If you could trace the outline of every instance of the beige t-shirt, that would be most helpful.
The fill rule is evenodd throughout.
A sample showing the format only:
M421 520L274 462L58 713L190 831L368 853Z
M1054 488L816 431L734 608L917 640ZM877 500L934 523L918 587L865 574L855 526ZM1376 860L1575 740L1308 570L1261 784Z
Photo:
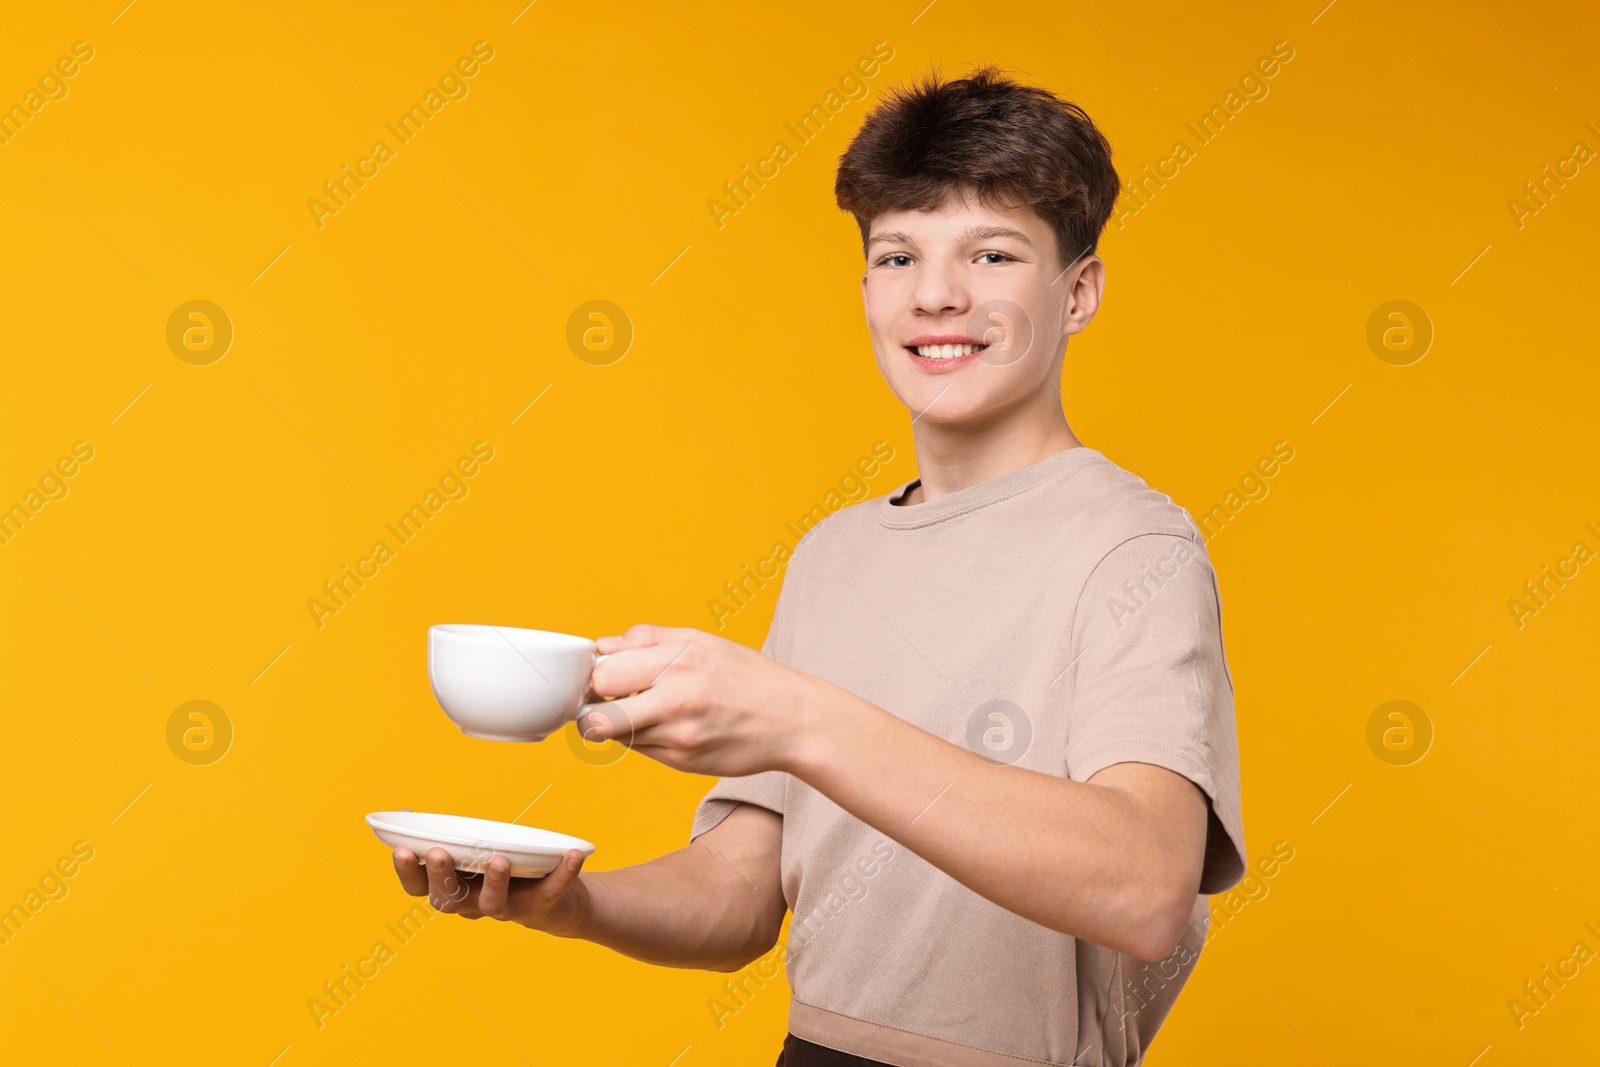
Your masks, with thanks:
M1036 1064L1125 1067L1139 1062L1197 960L1209 922L1207 896L1235 885L1246 866L1232 688L1222 648L1219 592L1200 532L1186 511L1092 448L1081 445L994 479L915 505L894 505L917 481L835 512L805 534L790 559L763 653L799 670L825 679L954 744L1019 767L1082 781L1112 763L1135 761L1163 766L1194 781L1209 799L1211 812L1202 881L1184 940L1167 960L1153 964L1051 930L991 903L786 772L718 779L696 810L690 839L717 825L740 801L782 813L781 883L793 917L784 956L793 993L788 1025L796 1037L903 1067L991 1067Z

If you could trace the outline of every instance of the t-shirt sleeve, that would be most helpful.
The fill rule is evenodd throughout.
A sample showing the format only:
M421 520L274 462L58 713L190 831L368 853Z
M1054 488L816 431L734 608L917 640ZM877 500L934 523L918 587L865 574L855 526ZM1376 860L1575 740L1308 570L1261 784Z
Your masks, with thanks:
M1073 614L1068 675L1071 680L1065 773L1072 780L1085 781L1102 768L1120 762L1141 762L1164 767L1193 781L1208 797L1208 828L1200 893L1223 893L1242 878L1246 864L1232 683L1222 647L1220 600L1215 574L1202 542L1181 534L1147 533L1124 540L1103 557L1088 577Z
M751 775L719 778L699 803L692 821L690 841L717 825L740 803L751 803L783 815L785 793L789 778L787 772L767 771ZM793 618L801 577L798 571L799 553L805 546L803 541L791 555L786 567L773 618L761 649L762 654L787 664L791 655Z

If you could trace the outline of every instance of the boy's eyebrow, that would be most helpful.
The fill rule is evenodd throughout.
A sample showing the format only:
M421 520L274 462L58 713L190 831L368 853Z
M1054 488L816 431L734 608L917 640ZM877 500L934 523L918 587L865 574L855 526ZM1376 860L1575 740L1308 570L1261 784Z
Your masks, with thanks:
M874 244L885 243L892 243L915 244L908 234L898 231L887 231L877 233L870 238L867 244L869 250Z
M975 226L969 228L957 237L958 241L963 243L976 240L984 240L1004 237L1017 239L1031 247L1033 243L1025 234L1015 228L1004 226Z
M1024 233L1009 226L971 226L956 237L959 243L1006 237L1016 239L1031 247L1033 243ZM868 242L867 248L880 243L892 243L915 244L914 240L908 235L899 231L886 231L873 235Z

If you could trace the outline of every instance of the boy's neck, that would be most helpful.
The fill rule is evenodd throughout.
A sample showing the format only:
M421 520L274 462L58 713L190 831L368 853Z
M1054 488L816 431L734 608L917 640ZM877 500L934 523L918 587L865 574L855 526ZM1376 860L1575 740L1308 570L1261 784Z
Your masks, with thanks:
M1054 418L1031 417L1022 422L1004 422L978 428L919 422L914 430L914 444L919 482L900 500L902 505L915 505L932 501L957 490L985 482L1039 462L1081 444L1072 433L1059 406L1054 407Z

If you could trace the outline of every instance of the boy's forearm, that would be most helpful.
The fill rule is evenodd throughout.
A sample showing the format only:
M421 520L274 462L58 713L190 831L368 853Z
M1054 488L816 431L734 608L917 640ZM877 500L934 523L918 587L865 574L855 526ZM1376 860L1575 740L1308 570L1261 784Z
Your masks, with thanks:
M758 956L775 940L777 930L765 930L756 890L729 866L722 878L709 869L720 862L709 855L709 848L690 846L649 862L615 870L580 874L586 904L569 929L550 932L599 944L628 956L651 964L722 971L736 970Z
M793 766L785 768L860 820L881 831L982 896L1041 925L1145 958L1165 940L1176 940L1196 886L1184 886L1185 874L1140 806L1119 790L992 763L836 686L824 684L811 690Z

